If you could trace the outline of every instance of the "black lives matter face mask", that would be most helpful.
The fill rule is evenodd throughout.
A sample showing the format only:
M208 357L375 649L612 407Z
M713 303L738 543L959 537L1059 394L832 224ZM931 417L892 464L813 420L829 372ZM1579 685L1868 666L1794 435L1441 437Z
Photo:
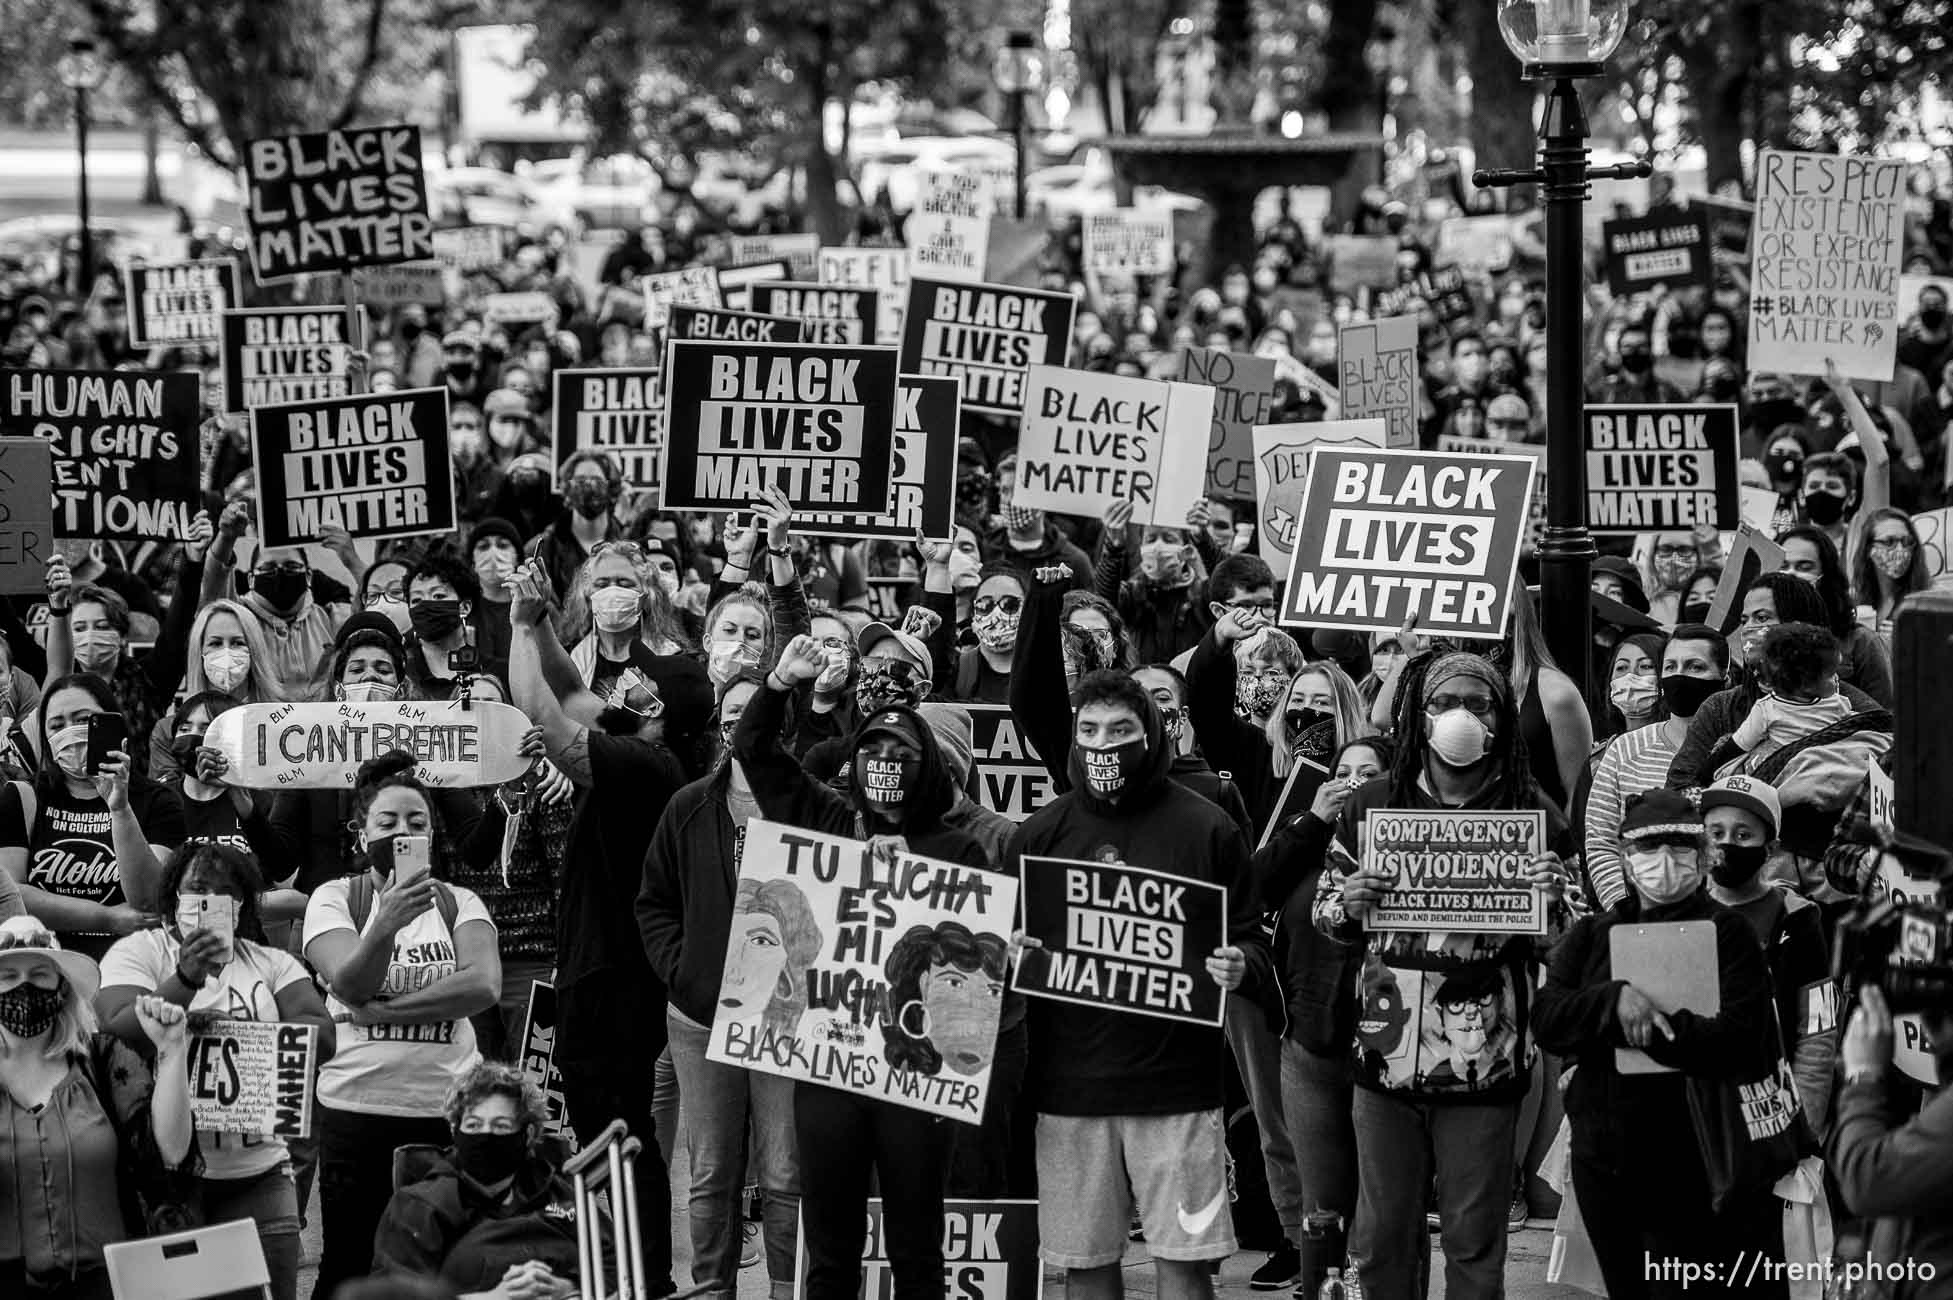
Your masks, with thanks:
M863 755L859 760L858 779L865 801L891 810L901 808L910 800L918 782L921 764L919 759L881 757Z
M1080 781L1096 797L1107 800L1117 799L1135 782L1146 755L1146 742L1142 737L1121 744L1101 749L1078 748L1074 750L1080 770L1074 773L1075 784Z

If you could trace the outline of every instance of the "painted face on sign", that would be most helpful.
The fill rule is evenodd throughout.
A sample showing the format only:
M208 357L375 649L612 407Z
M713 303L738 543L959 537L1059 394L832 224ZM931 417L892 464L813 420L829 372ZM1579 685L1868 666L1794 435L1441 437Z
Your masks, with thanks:
M764 1010L782 979L788 957L779 921L765 912L746 912L734 915L730 933L729 957L720 992L720 1003L740 1019L757 1015Z
M990 1065L1004 984L981 969L970 971L948 963L931 966L919 981L922 1005L926 1009L931 1040L942 1056L945 1066L955 1073L967 1076L979 1074Z
M1357 1038L1363 1047L1387 1057L1399 1050L1409 1018L1409 1011L1394 973L1373 956L1366 961L1360 985L1361 1009L1357 1025Z

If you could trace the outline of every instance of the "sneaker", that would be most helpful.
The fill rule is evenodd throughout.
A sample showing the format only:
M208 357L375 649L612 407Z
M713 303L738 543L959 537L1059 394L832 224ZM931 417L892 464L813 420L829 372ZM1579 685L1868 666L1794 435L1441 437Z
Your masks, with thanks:
M740 1267L745 1268L759 1264L763 1256L761 1224L748 1220L741 1225L741 1244Z
M1270 1253L1265 1263L1252 1274L1250 1280L1250 1288L1257 1291L1273 1291L1294 1287L1301 1275L1301 1264L1297 1247L1285 1242L1279 1250Z
M1439 1230L1441 1226L1441 1222L1439 1214L1436 1210L1427 1211L1426 1220L1427 1230L1434 1232Z
M1529 1215L1529 1208L1524 1192L1515 1192L1509 1207L1508 1220L1508 1230L1520 1230L1527 1226Z

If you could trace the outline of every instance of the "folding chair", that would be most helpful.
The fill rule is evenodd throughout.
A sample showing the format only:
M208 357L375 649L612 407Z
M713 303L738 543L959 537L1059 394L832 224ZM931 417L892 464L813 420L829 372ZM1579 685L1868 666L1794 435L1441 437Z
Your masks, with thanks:
M113 1294L119 1300L270 1300L269 1274L255 1222L240 1220L179 1233L119 1243L105 1247L104 1256Z

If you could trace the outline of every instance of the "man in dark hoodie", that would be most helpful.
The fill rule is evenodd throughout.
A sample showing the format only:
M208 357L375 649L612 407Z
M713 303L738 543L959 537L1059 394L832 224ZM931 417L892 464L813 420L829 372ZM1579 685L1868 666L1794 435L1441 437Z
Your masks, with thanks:
M950 1137L945 1121L920 1111L814 1083L795 1082L795 1122L803 1184L823 1191L801 1202L809 1300L853 1300L859 1294L870 1170L877 1174L884 1206L885 1234L896 1296L903 1300L941 1297L943 1285L943 1196ZM838 836L900 842L906 852L973 866L990 865L976 840L942 824L955 799L951 780L930 725L907 704L888 703L864 717L849 746L854 770L879 778L855 782L851 796L842 796L806 772L782 742L789 698L826 668L826 650L813 636L800 635L784 649L763 688L746 707L733 734L734 755L749 779L762 816L777 822Z
M1049 999L1034 999L1028 1011L1032 1063L1027 1086L1036 1109L1041 1254L1066 1271L1066 1293L1076 1300L1112 1300L1121 1293L1120 1267L1135 1202L1163 1295L1186 1298L1212 1295L1208 1262L1226 1258L1236 1249L1228 1200L1222 1120L1224 1038L1219 1030ZM1241 987L1252 950L1262 947L1245 838L1225 812L1170 779L1174 754L1153 698L1124 671L1095 671L1080 681L1070 759L1071 790L1021 824L1007 854L1006 869L1019 870L1026 856L1128 864L1228 889L1228 940L1207 958L1207 973L1227 991Z

